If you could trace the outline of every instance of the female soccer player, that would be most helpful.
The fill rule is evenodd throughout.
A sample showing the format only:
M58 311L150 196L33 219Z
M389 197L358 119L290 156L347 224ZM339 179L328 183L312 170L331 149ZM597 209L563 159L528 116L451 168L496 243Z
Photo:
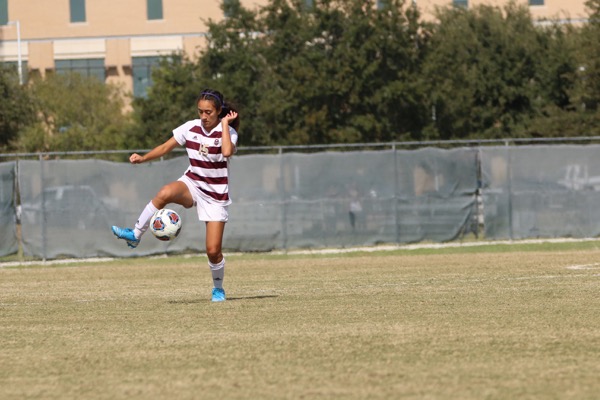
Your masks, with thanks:
M140 215L133 229L111 226L115 236L126 241L129 247L136 248L142 236L147 230L151 219L155 212L170 203L179 204L186 208L196 206L199 220L205 221L206 231L206 252L213 279L212 301L217 302L226 300L223 284L225 261L222 251L222 241L225 224L228 220L228 207L231 203L228 187L228 160L235 153L238 136L236 129L239 125L238 113L230 106L225 103L222 94L216 90L206 89L201 92L196 102L199 118L187 122L173 130L173 137L153 149L143 156L135 153L131 155L129 161L133 164L138 164L158 158L170 152L178 145L186 147L190 164L183 176L176 181L163 186L156 195L146 206Z

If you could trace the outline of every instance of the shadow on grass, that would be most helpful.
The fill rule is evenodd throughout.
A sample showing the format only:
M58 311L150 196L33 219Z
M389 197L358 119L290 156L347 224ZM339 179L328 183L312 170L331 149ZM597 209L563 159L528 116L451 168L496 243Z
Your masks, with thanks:
M227 301L249 300L258 299L264 299L280 297L277 295L259 295L257 296L249 296L231 297L227 297ZM171 300L167 302L170 304L194 304L206 302L210 302L210 299L195 299L187 300Z

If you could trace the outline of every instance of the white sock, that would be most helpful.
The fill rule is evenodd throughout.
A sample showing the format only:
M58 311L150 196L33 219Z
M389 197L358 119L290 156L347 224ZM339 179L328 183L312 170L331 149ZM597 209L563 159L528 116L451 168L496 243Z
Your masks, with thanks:
M150 221L152 217L158 210L151 201L146 205L146 206L140 215L135 225L134 230L134 234L137 239L140 239L143 234L145 233L149 226Z
M223 288L224 271L225 263L225 258L223 257L222 261L217 264L214 264L209 261L208 262L212 274L213 282L215 288Z

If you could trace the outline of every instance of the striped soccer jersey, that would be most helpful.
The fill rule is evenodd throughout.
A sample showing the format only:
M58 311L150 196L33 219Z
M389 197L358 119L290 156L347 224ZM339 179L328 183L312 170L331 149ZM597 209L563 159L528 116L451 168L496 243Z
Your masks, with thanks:
M177 142L186 148L190 164L185 173L195 184L200 193L208 202L228 206L231 202L229 195L228 185L229 181L228 158L222 155L222 127L221 122L209 132L202 127L200 118L187 122L173 130L173 135ZM238 135L234 128L229 127L230 136L233 144L237 144Z

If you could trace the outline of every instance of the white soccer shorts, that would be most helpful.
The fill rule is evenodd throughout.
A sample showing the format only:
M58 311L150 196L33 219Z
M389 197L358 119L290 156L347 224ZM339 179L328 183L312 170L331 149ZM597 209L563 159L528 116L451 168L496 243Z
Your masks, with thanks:
M205 197L204 197L191 179L184 174L179 180L185 184L192 195L197 212L199 220L207 222L210 221L227 222L229 217L228 212L228 206L224 206L208 202Z

